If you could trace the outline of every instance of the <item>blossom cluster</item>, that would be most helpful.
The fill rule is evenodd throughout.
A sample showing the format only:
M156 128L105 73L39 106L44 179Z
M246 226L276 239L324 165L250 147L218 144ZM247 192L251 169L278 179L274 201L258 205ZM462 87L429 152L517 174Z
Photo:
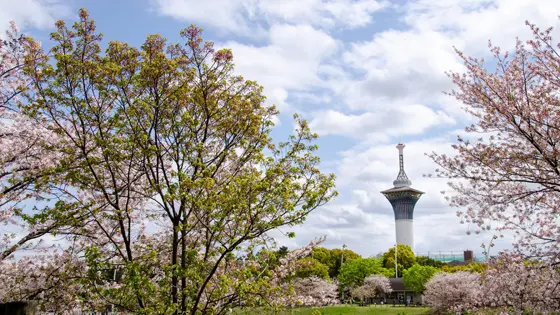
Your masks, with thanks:
M330 305L339 303L338 286L334 283L332 281L326 280L316 276L312 276L307 278L296 278L292 283L294 289L295 295L286 305L291 306L300 305L305 306L319 306Z
M387 277L380 275L372 275L364 278L364 284L351 290L351 293L353 297L361 299L372 297L376 297L382 294L391 293L392 290L389 279Z
M454 273L438 273L426 285L425 297L428 304L439 310L460 314L466 311L474 311L487 308L497 310L502 310L507 313L529 313L550 314L560 309L560 272L556 267L543 263L527 261L516 255L503 254L490 263L488 269L482 274L461 271Z

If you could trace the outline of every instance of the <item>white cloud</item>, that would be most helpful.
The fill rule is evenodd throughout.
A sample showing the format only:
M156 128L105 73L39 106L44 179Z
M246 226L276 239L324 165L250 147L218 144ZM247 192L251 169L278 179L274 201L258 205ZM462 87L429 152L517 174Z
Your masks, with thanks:
M251 36L255 36L255 31L260 34L270 25L281 23L307 24L322 28L329 29L336 27L353 28L362 27L372 23L371 14L385 7L386 3L374 0L280 0L216 0L210 1L188 0L153 0L154 7L159 13L178 19L190 21L197 23L207 24L226 32Z
M342 135L356 138L381 139L397 136L420 134L432 127L437 126L455 124L454 119L442 111L435 111L426 106L418 104L405 105L368 112L360 115L353 115L333 110L326 110L313 113L313 119L310 124L311 128L320 135Z
M341 156L336 169L338 189L352 195L348 203L333 203L319 209L309 217L304 226L295 228L298 237L291 244L300 246L314 235L327 235L326 247L339 247L344 243L361 254L366 256L385 251L395 242L394 221L393 212L390 204L380 192L392 187L392 181L396 178L398 171L398 152L394 145L368 144L363 142L350 149L340 152ZM415 251L422 254L453 251L460 256L465 249L474 250L476 255L482 255L480 244L490 242L492 234L488 233L466 235L467 231L474 232L476 226L462 225L456 215L456 209L450 207L441 191L450 192L446 179L427 178L422 175L433 172L435 166L425 154L435 151L441 154L449 154L453 152L451 139L460 130L452 130L442 136L407 142L404 152L405 171L412 182L412 187L425 192L416 205L414 217ZM492 253L511 247L512 235L506 233L506 237L497 241ZM340 219L344 217L344 225Z
M231 48L234 54L234 59L236 66L236 71L247 79L256 80L263 86L270 102L275 104L282 109L287 108L288 91L307 91L325 85L319 75L322 63L336 53L340 44L324 31L316 29L308 25L284 25L273 25L270 29L265 47L232 42L221 43L217 46Z
M154 6L159 13L174 18L182 20L186 20L194 24L202 23L221 30L227 30L236 33L248 33L253 32L253 36L256 31L262 34L263 30L256 30L248 24L247 7L252 1L226 0L205 1L193 0L154 0Z
M452 49L453 41L438 32L432 31L401 31L389 30L375 35L372 41L352 44L350 49L344 54L344 60L350 65L366 72L364 79L356 83L352 82L351 87L344 95L350 108L378 108L394 102L403 103L429 102L451 87L451 82L443 72L450 70L461 70L462 66L458 61Z
M458 48L467 54L482 57L490 55L486 44L490 38L494 44L509 49L514 48L516 35L525 40L531 38L531 32L523 21L528 20L544 27L560 24L557 17L560 11L560 1L539 1L538 5L534 1L514 0L485 1L479 0L448 0L440 1L421 0L408 2L401 8L404 13L400 18L407 26L401 30L390 29L382 32L374 33L371 40L353 43L344 54L344 60L351 66L364 73L363 78L346 82L344 88L339 90L349 109L374 109L411 103L428 104L432 107L438 107L453 115L457 120L467 119L455 102L442 95L442 91L450 91L453 87L450 79L445 75L446 71L463 71L463 67L453 48Z
M333 203L319 209L312 213L304 225L294 227L288 230L296 232L296 239L288 239L276 232L271 234L278 239L280 244L293 248L304 245L311 240L320 236L327 236L324 246L329 247L341 247L344 243L351 249L363 255L372 255L385 250L394 242L394 227L391 213L386 214L368 213L355 204L341 204Z
M489 39L499 46L509 49L513 48L515 44L515 37L522 39L527 39L531 37L531 32L525 24L525 20L547 27L558 23L558 14L560 10L560 4L556 1L508 0L496 0L492 1L482 0L448 0L440 1L419 0L410 3L407 7L408 12L403 18L412 28L424 31L435 30L461 43L467 53L481 54L489 52L485 45Z
M44 28L53 27L55 20L67 15L69 11L68 6L57 0L48 0L44 1L38 0L20 0L16 1L12 0L0 0L0 30L4 30L8 28L9 22L13 20L21 28L31 27Z
M287 0L281 1L269 0L259 2L259 7L264 13L273 18L280 18L287 22L294 21L302 22L329 28L339 25L350 28L361 27L372 23L372 19L371 14L385 7L385 3L374 0L356 0L352 1L342 0L329 1L319 0Z

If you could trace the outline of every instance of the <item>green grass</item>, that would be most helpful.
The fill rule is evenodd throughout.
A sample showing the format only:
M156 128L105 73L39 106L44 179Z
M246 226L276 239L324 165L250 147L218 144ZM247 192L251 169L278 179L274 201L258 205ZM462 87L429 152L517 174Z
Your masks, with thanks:
M410 307L376 306L374 305L370 306L343 305L339 306L317 307L306 307L287 309L278 313L271 313L260 309L244 310L237 310L234 314L245 315L261 315L270 314L303 315L314 315L318 314L325 315L346 315L357 314L368 315L372 314L387 315L413 315L428 314L430 309L421 307Z

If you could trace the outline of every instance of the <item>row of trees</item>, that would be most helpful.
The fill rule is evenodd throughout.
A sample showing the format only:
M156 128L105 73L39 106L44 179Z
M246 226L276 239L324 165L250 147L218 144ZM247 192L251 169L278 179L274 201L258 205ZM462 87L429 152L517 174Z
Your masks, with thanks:
M337 283L339 292L343 295L349 295L357 299L371 298L380 296L384 293L390 293L392 290L380 290L381 286L390 288L388 278L395 277L394 246L378 257L363 258L350 250L346 249L344 253L344 263L331 278L327 271L326 263L336 264L342 262L341 250L315 247L309 255L297 261L296 266L295 278L302 278L315 277L317 283L320 278L326 283ZM481 273L487 268L486 264L473 262L468 264L452 266L425 256L415 256L410 247L399 243L398 248L397 263L400 278L402 277L407 289L414 292L423 293L427 284L435 274L442 272L450 273L463 272L472 272ZM328 260L324 260L326 256L331 258Z
M426 303L442 313L454 313L461 314L467 312L488 310L493 311L499 310L510 313L553 313L560 308L560 269L538 260L527 260L511 254L502 254L488 262L454 266L443 264L439 267L431 266L436 262L421 256L415 258L411 266L403 271L403 280L407 290L424 294ZM393 291L388 278L394 276L394 271L384 267L382 258L363 258L359 257L344 263L336 280L329 280L315 275L300 277L296 275L293 281L297 299L292 299L288 305L298 305L317 306L339 303L338 294L348 295L361 302L375 298L382 298ZM308 257L300 260L305 263ZM402 251L406 250L403 244Z
M442 313L454 313L461 314L467 312L488 310L493 311L499 310L510 313L553 313L560 308L560 271L558 267L536 259L529 260L510 253L504 253L485 263L470 263L465 265L451 266L422 256L406 255L402 265L409 268L403 269L403 281L408 291L424 294L426 303ZM382 258L366 258L358 257L345 263L334 281L316 276L298 278L296 271L295 283L314 283L314 289L301 285L296 286L296 296L304 297L292 304L315 306L338 303L336 295L342 293L362 302L374 298L383 298L387 294L393 292L388 277L394 277L394 270L384 267ZM403 245L397 250L405 252L411 250ZM393 253L389 251L382 256L386 258ZM308 261L308 256L300 261ZM440 267L433 267L434 263Z
M0 45L0 221L5 235L0 240L0 301L37 299L43 309L61 312L75 307L102 310L109 304L127 312L143 314L220 314L235 306L278 305L291 290L286 281L295 270L291 262L308 253L315 244L288 253L272 266L267 255L254 255L255 249L275 247L267 233L275 228L303 223L309 213L334 197L334 176L321 173L314 140L317 136L309 130L307 122L295 116L296 132L285 142L273 142L269 134L278 111L265 103L262 87L235 74L231 50L214 50L212 42L203 41L201 30L193 25L181 31L182 43L170 43L159 35L150 35L139 48L117 41L108 42L102 49L102 37L85 10L81 10L78 21L70 27L60 20L51 36L52 49L45 51L29 37L21 36L14 25ZM56 248L48 247L42 241L45 235L56 238ZM40 250L31 254L24 250ZM16 253L25 257L14 259Z

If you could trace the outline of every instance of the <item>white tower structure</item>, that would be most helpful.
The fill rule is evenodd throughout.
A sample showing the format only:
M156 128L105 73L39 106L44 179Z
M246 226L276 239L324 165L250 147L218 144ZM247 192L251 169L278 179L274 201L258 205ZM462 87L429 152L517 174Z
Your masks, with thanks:
M404 160L403 151L406 145L399 143L396 147L399 152L399 172L396 179L393 183L394 187L390 189L381 192L389 201L391 204L394 212L396 233L396 243L407 245L414 251L414 242L413 215L415 204L424 192L411 188L411 182L408 178L404 170Z

